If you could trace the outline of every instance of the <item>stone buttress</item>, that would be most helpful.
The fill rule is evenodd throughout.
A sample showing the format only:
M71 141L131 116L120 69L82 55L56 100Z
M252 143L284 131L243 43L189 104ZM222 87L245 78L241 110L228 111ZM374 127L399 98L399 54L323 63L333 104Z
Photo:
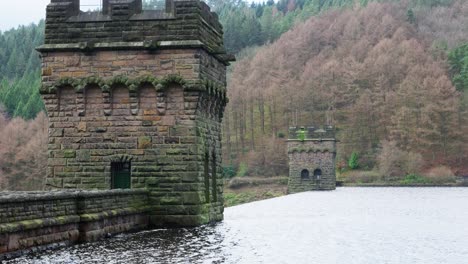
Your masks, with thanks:
M103 0L101 12L81 12L79 0L52 0L47 8L45 44L37 48L42 58L42 85L41 92L49 118L48 166L44 189L113 189L120 188L145 189L149 191L150 225L155 226L194 226L223 219L223 183L221 173L221 122L226 101L226 66L235 58L225 52L223 44L223 32L217 16L204 2L197 0L166 0L165 10L142 10L142 0Z

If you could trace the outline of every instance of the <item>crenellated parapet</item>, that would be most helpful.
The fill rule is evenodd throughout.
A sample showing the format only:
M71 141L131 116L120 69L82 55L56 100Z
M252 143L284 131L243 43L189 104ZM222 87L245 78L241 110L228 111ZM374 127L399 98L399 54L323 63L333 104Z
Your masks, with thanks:
M329 125L324 125L326 126L316 126L298 127L300 126L294 127L290 127L289 130L289 135L288 140L335 140L335 129L334 127Z
M53 0L47 7L45 44L38 48L42 52L53 50L69 51L74 50L89 52L96 50L126 50L130 49L153 50L164 48L202 48L214 55L217 59L226 64L235 59L233 56L226 53L223 44L223 31L217 15L203 1L195 0L166 0L166 8L162 10L142 10L142 0L103 0L102 11L88 12L80 11L80 0Z

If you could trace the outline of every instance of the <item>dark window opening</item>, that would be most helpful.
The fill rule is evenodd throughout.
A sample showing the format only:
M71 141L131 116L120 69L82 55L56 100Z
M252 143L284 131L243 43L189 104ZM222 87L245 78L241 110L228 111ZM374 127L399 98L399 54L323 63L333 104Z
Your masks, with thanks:
M131 166L130 162L112 162L111 165L112 188L113 189L127 189L131 188Z
M216 157L215 153L213 153L212 166L212 196L213 202L217 202L217 170Z
M301 171L301 179L307 179L311 178L309 176L309 171L306 169L305 169Z
M205 197L206 203L209 203L210 201L210 196L209 191L210 193L209 175L209 155L210 154L206 153L204 159L204 177L205 193Z
M318 169L314 170L314 176L316 180L320 180L321 178L322 173L321 169Z

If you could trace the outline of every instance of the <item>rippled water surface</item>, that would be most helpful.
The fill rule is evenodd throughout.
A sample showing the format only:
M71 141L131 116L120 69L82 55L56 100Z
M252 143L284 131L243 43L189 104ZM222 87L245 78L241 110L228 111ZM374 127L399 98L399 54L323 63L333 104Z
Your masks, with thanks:
M341 188L332 192L308 192L229 208L225 209L225 221L220 224L191 229L156 230L118 236L108 240L95 243L85 244L50 252L37 256L30 256L14 260L9 263L250 263L343 263L350 264L411 263L438 264L443 263L464 264L468 263L468 188Z

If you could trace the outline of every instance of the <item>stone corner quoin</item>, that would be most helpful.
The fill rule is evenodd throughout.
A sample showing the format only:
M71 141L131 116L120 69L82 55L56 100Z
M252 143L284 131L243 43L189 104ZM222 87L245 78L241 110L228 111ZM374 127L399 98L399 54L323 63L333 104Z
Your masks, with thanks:
M223 219L223 182L221 172L221 122L226 101L226 67L235 57L226 53L223 44L223 32L217 16L204 2L197 0L166 0L166 10L142 10L142 0L119 1L103 0L103 10L96 12L82 12L79 8L79 0L52 0L47 7L45 44L37 48L42 58L42 83L41 92L49 119L48 163L45 190L70 189L91 189L106 190L118 188L148 189L148 213L150 226L194 226Z

